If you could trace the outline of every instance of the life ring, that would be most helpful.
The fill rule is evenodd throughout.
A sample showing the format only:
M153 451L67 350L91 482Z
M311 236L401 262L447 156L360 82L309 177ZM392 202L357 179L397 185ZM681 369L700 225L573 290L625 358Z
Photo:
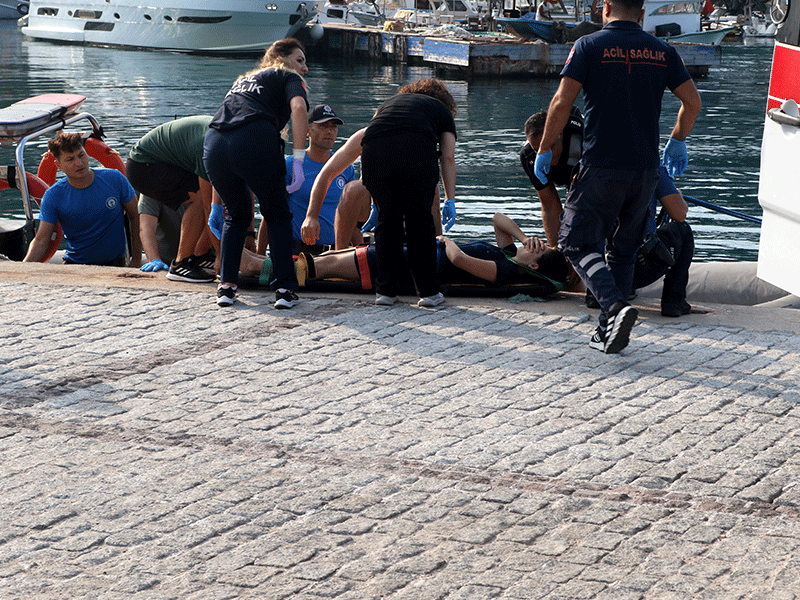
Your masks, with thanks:
M30 173L26 172L26 180L29 195L36 201L37 205L41 205L41 200L45 192L50 187L44 180L37 176ZM53 256L58 249L63 237L63 231L60 224L56 223L56 226L51 238L48 248L41 262L48 262ZM9 184L8 179L0 179L0 190L11 188L16 188L16 181L13 186Z
M88 155L98 161L102 165L107 168L119 170L124 176L126 173L125 164L117 151L112 149L100 139L93 137L87 137L85 140L85 149ZM55 158L52 153L48 150L42 157L41 161L38 167L37 176L50 186L55 183L58 169Z

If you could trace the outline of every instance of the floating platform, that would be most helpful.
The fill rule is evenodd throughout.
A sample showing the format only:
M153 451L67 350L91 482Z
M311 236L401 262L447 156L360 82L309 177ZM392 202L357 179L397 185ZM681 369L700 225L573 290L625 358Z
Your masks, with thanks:
M420 30L386 31L378 28L328 24L323 26L323 36L318 40L312 40L306 28L304 40L311 51L320 56L335 56L357 60L428 65L438 71L459 73L471 76L504 77L557 77L566 62L572 43L558 44L527 40L505 34L479 32L467 37L455 37L444 27L442 34L431 28ZM694 78L707 76L710 68L721 65L721 47L703 44L673 43L690 73Z

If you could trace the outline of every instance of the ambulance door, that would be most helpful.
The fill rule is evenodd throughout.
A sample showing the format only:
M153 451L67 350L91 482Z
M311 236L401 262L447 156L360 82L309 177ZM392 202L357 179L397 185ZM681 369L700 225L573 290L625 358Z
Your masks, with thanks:
M800 0L775 0L771 14L778 27L774 52L762 144L758 198L764 212L759 246L758 277L800 297L800 36Z

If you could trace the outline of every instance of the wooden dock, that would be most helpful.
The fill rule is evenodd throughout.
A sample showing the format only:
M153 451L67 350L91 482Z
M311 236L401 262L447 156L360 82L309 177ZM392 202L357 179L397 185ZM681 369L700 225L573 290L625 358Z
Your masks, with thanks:
M465 39L426 30L384 31L378 28L343 25L324 25L322 38L314 41L305 29L304 40L310 52L323 56L337 56L357 60L425 65L443 72L453 72L471 76L502 77L558 77L573 44L552 44L541 41L530 41L502 34L477 33ZM694 78L707 76L710 68L721 65L721 50L719 46L673 43Z

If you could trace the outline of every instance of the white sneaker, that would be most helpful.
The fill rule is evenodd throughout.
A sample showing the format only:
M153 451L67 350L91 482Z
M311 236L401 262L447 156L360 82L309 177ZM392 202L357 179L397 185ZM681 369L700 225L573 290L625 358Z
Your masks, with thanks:
M418 307L435 307L440 305L445 302L445 298L441 292L437 294L432 296L420 298L418 302Z
M398 300L396 296L392 297L380 294L376 294L375 305L382 306L391 306L395 304Z

